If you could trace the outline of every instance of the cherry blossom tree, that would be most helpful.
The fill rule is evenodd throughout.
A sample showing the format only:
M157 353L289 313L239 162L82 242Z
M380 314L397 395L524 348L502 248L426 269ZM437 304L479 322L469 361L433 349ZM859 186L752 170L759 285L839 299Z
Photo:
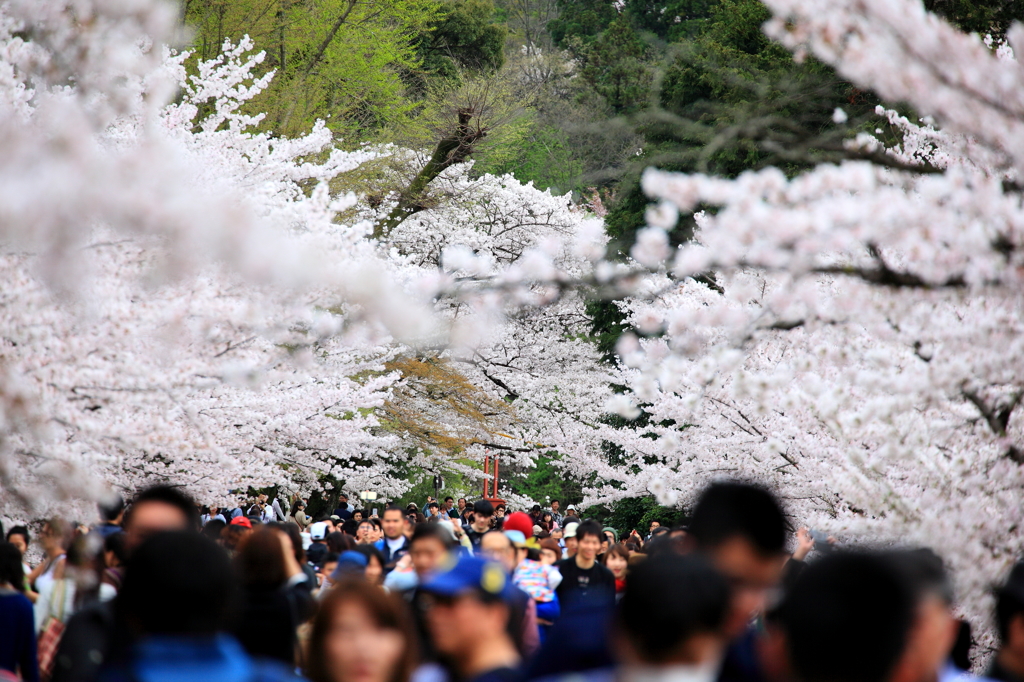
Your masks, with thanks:
M665 504L687 503L706 480L733 475L763 482L780 492L795 523L823 528L848 540L930 545L945 557L954 571L963 611L978 625L988 626L990 588L1020 555L1021 495L1024 434L1018 412L1023 395L1024 329L1021 313L1023 213L1020 190L1023 72L1011 56L1022 29L1011 28L1008 45L997 47L961 33L911 1L854 0L831 3L767 0L775 15L765 30L798 53L811 52L853 81L893 101L906 101L928 118L916 123L891 110L878 109L901 141L886 149L879 136L862 132L847 143L852 156L874 159L819 166L790 178L773 167L732 180L647 170L643 188L656 201L633 249L633 272L647 271L623 305L639 335L625 338L618 349L631 391L614 406L624 416L648 415L647 426L610 435L628 456L623 466L601 466L601 476L618 484L594 491L597 500L651 491ZM693 243L670 253L667 234L678 214L700 209ZM991 644L991 630L982 628L982 644Z

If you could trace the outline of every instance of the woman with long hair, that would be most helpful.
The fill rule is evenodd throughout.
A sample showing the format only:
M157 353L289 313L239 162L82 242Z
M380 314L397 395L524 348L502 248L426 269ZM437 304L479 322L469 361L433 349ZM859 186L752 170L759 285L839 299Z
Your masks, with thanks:
M251 655L273 658L295 666L298 627L312 615L315 603L308 587L300 577L305 574L295 557L290 539L287 534L273 527L262 527L249 535L240 546L234 558L236 573L242 587L243 601L233 633Z
M305 673L310 682L409 682L417 656L417 641L408 607L400 597L358 578L346 578L340 582L323 598L310 635Z
M602 558L602 562L612 573L615 579L616 600L620 599L625 590L626 581L625 580L630 558L629 550L621 544L611 544L605 553Z
M6 671L26 682L38 682L39 678L35 624L32 604L24 594L25 580L22 563L22 555L18 548L7 542L1 542L0 547L0 671Z

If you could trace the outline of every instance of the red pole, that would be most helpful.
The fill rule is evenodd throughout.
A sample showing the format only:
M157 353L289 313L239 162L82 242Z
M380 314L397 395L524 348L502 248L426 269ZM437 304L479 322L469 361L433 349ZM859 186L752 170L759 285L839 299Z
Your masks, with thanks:
M499 483L499 469L498 458L496 455L493 460L494 464L493 469L493 497L498 499Z

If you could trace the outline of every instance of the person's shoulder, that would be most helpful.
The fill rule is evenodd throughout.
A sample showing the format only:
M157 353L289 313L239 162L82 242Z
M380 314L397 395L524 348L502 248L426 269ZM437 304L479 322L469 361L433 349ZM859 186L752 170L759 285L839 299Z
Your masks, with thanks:
M9 606L12 610L32 613L34 608L31 601L22 593L12 590L8 591L0 592L0 600L5 601L5 606Z
M596 669L542 677L531 682L613 682L616 678L615 670L611 668Z
M254 659L253 664L253 674L249 682L304 682L304 678L295 673L294 669L290 668L282 663L268 659Z

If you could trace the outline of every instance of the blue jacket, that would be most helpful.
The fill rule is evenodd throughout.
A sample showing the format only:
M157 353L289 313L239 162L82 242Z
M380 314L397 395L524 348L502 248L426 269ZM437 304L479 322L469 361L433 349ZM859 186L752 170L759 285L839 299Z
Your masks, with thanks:
M38 682L39 678L38 662L36 652L35 622L32 603L23 594L7 590L0 592L0 669L7 670L13 673L20 669L21 677L25 682Z
M128 664L108 668L100 673L100 682L297 682L303 680L285 666L275 662L251 659L234 638L224 633L211 636L157 636L140 639L132 649Z

